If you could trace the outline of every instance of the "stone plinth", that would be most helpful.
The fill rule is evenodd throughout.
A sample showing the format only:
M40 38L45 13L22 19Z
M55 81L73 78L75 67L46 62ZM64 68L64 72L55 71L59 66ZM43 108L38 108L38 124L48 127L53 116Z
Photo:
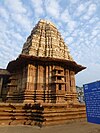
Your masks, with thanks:
M76 105L70 108L67 107L66 104L29 104L21 103L17 104L16 103L12 104L4 103L1 104L0 102L0 124L3 125L18 125L16 124L25 125L35 125L39 126L48 125L52 125L64 123L70 122L70 121L78 119L84 119L86 116L85 111L85 107L81 105Z

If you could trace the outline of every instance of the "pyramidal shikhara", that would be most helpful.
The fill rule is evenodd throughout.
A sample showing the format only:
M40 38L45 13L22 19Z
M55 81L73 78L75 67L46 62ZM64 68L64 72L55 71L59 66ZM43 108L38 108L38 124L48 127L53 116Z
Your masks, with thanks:
M33 56L48 57L60 58L61 59L73 60L69 52L68 48L63 39L61 36L61 35L56 27L51 22L43 20L40 20L38 23L33 29L30 36L27 39L27 40L24 45L22 50L22 54L33 55Z

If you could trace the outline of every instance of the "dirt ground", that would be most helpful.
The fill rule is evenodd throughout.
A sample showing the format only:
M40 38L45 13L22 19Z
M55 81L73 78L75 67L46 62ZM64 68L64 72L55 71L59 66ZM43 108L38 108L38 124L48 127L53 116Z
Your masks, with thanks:
M0 126L0 133L100 133L100 125L96 124L88 123L85 121L80 121L76 122L69 123L62 125L50 126L42 127L42 128L35 126Z

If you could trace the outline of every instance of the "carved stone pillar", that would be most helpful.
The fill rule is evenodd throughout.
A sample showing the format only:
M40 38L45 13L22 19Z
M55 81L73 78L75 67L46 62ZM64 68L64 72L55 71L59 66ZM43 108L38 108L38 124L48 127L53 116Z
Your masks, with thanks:
M69 70L66 69L65 72L66 86L65 89L66 87L66 92L69 93L70 93L70 81L69 74Z
M0 77L0 98L2 94L1 95L2 91L2 87L3 81L3 77Z
M46 75L46 79L45 82L46 80L45 86L46 84L46 101L44 102L49 102L49 66L46 66L45 73L46 73L45 77Z
M71 92L73 104L78 103L76 90L75 81L75 72L71 71L70 72L70 82Z
M48 81L48 87L49 85L48 89L49 99L49 103L53 102L52 101L52 92L54 88L52 86L52 78L51 80L52 75L52 71L54 68L53 64L52 66L50 65L49 64L49 68L48 75L49 73L48 78L49 78Z
M71 91L72 93L76 93L75 78L75 73L72 71L70 71L70 83Z
M27 103L30 102L34 102L34 92L35 82L34 81L35 73L34 69L35 71L35 66L30 64L28 66L27 74L26 75L24 74L25 77L27 75L26 85L26 89L25 89L24 94L25 100L23 101ZM23 77L24 79L26 78L24 77ZM23 80L22 79L22 81L23 81Z
M70 74L68 69L66 69L65 72L65 78L66 84L65 85L66 93L65 100L66 100L68 105L67 106L71 103L71 96L70 92L71 94L70 85Z
M19 93L23 93L26 89L27 78L27 74L28 68L27 66L23 68L22 72L22 76L21 77L20 72L17 77L19 81L20 77L21 78L21 82L22 82L20 87L19 83L18 86L17 85L19 92Z
M36 74L35 77L36 75L35 87L36 85L35 90L36 100L35 98L36 102L44 102L44 97L45 99L44 94L45 87L44 82L44 67L40 65L37 66Z

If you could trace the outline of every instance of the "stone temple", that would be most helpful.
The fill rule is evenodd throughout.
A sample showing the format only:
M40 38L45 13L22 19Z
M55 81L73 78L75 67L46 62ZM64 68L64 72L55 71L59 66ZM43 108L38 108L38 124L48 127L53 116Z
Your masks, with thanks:
M0 69L0 110L3 108L15 111L17 113L12 113L15 119L11 123L10 118L4 121L4 118L0 118L4 123L8 122L11 124L15 122L16 123L29 124L30 122L33 123L52 124L50 123L58 124L65 121L74 119L85 118L85 106L80 104L77 99L76 87L75 82L75 74L86 68L80 65L75 62L70 54L69 50L63 39L61 35L55 26L55 25L48 21L44 20L40 20L37 24L33 29L30 34L23 46L22 52L17 59L10 62L9 63L6 69ZM26 110L31 111L29 117ZM22 112L25 111L26 115ZM10 112L6 112L6 114Z

